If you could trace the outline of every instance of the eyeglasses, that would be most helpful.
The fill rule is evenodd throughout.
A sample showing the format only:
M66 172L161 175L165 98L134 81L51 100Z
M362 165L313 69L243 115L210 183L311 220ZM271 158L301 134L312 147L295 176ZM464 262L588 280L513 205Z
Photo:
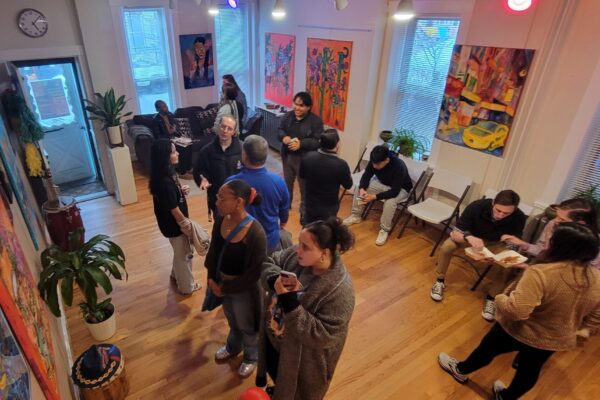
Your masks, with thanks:
M221 124L220 127L223 131L228 132L232 132L236 129L235 128L225 125Z

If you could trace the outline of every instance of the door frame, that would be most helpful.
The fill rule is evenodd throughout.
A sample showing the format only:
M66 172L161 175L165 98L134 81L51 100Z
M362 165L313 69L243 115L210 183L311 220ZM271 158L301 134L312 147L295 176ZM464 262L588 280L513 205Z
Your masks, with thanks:
M87 116L83 94L87 93L80 67L78 57L61 57L57 58L50 58L27 60L10 61L16 69L21 67L36 66L41 66L51 64L71 64L73 71L78 93L79 101L81 105L86 130L86 134L90 143L92 156L93 168L95 168L97 178L102 184L106 186L99 155L99 151L94 133L89 119ZM19 80L19 89L26 102L27 98L23 92L22 84Z

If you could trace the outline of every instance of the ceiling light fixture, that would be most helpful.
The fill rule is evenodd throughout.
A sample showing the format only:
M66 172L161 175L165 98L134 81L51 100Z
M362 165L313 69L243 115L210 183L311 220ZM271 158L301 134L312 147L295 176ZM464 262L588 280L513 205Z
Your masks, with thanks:
M277 19L281 19L281 18L285 17L286 13L283 3L283 0L276 0L275 3L274 7L272 11L272 16Z
M404 21L412 19L415 15L412 0L400 0L396 11L393 16L395 20Z
M349 0L334 0L335 7L338 11L343 9L346 8L349 2Z
M238 6L238 1L236 0L227 0L228 5L232 8L236 9Z
M507 0L507 5L510 10L520 12L528 10L531 6L532 4L532 0Z
M214 1L210 1L210 4L208 10L209 15L214 16L218 15L219 14L219 10L217 6L215 5Z

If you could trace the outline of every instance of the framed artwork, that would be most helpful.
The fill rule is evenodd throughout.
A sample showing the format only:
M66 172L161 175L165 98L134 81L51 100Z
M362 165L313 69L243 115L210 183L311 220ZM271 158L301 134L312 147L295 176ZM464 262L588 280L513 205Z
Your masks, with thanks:
M52 341L47 311L46 307L39 295L36 285L12 225L9 214L2 201L0 203L0 306L24 355L47 399L58 399L57 382Z
M320 116L325 124L333 128L344 130L347 100L349 86L352 49L352 42L332 40L307 38L306 90L312 96L313 102L312 112Z
M295 36L275 33L265 33L265 98L276 103L290 107L292 106L294 74L295 48Z
M27 400L31 398L30 372L26 361L13 334L3 311L0 309L0 399L18 399Z
M202 87L213 86L214 82L213 52L212 47L212 33L202 33L204 34L179 35L179 39L184 81L184 85L185 89L190 89Z
M35 250L39 250L39 244L35 228L33 224L37 219L33 205L37 204L35 200L27 196L24 184L19 174L16 157L3 122L0 122L0 157L9 182L22 214Z
M502 156L530 68L535 50L476 46L455 45L453 50L435 136L438 139L496 156Z

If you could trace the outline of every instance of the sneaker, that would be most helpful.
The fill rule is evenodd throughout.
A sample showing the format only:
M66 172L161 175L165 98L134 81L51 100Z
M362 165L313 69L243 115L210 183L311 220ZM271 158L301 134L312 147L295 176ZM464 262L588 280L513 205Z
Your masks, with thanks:
M242 378L244 379L248 377L253 373L256 368L256 363L250 363L242 362L238 370L238 375Z
M505 389L506 389L506 385L501 381L500 380L496 380L493 385L493 390L494 400L502 400L501 392Z
M431 298L435 301L440 302L443 298L443 294L445 287L445 286L444 282L438 281L436 281L432 287L430 293Z
M216 351L215 356L215 360L218 361L223 361L230 358L235 356L235 355L228 352L226 345L223 345Z
M344 219L343 222L344 225L348 226L360 223L362 220L360 216L352 215L350 215L350 216Z
M494 321L495 319L496 306L494 301L492 300L486 299L484 303L483 309L482 312L482 317L487 321Z
M375 244L379 246L381 246L385 244L388 238L389 234L390 233L386 231L382 229L381 229L378 234Z
M458 361L454 358L445 353L440 353L438 356L438 362L441 368L451 375L452 375L455 380L462 384L468 381L468 376L460 373L457 368Z

